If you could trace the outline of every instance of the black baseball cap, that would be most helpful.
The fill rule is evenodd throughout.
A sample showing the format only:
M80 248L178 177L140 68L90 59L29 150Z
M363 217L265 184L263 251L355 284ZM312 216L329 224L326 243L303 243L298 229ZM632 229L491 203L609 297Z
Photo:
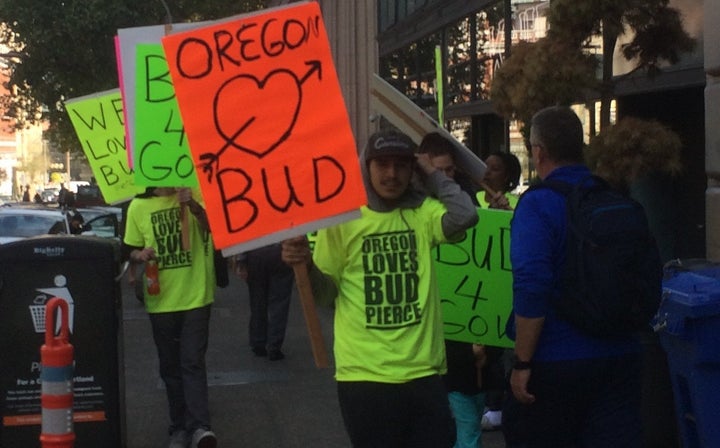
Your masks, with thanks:
M369 140L366 152L366 160L370 160L378 157L391 156L413 158L418 146L406 134L396 131L381 131L373 134Z

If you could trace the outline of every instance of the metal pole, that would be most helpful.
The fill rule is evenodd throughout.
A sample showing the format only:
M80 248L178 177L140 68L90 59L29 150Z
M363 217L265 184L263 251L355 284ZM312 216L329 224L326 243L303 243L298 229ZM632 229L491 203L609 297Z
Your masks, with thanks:
M159 0L162 4L165 9L166 13L166 24L172 24L172 18L170 10L168 6L164 0Z
M504 19L505 23L504 32L504 58L506 61L510 54L512 43L512 29L513 23L512 5L511 0L504 0ZM504 122L504 136L505 152L511 153L510 130L510 125L509 120L505 119Z

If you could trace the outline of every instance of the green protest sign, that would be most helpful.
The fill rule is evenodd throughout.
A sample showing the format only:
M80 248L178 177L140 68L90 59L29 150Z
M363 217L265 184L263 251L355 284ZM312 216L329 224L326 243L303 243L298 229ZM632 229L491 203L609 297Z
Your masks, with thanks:
M123 106L119 88L107 91L72 99L65 102L65 107L104 199L108 204L116 204L130 199L137 193L145 190L135 185L132 170L128 167L123 116Z
M145 186L196 187L198 183L175 93L162 45L158 44L137 44L136 49L136 92L133 153L136 184Z
M512 347L513 343L505 334L505 326L512 308L512 273L510 263L510 223L512 212L502 210L478 209L479 221L475 227L467 231L465 239L455 244L443 244L434 249L435 266L443 307L445 335L447 339L504 347Z

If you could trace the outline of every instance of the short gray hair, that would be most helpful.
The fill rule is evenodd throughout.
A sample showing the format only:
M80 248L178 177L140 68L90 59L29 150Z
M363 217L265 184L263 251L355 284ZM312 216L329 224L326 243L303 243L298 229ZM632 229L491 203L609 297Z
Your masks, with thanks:
M583 163L583 148L584 144L582 123L573 110L565 106L551 106L538 111L533 117L531 123L531 144L539 145L545 148L550 158L556 162L562 162Z

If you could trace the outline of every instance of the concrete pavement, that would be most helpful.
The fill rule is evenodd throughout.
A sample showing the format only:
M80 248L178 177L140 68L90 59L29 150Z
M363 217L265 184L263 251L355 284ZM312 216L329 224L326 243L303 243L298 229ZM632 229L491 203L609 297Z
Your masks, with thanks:
M284 349L286 359L272 362L252 355L247 343L247 329L249 312L247 288L243 282L231 274L230 286L219 290L212 312L208 356L209 394L213 428L217 435L219 448L342 448L350 446L339 412L332 366L332 311L318 308L325 341L331 361L331 369L317 369L315 365L300 303L294 293ZM162 448L166 446L168 417L164 388L158 375L157 360L148 318L142 306L134 297L133 291L123 279L123 323L126 430L127 448ZM483 448L499 448L505 446L499 431L483 434Z

